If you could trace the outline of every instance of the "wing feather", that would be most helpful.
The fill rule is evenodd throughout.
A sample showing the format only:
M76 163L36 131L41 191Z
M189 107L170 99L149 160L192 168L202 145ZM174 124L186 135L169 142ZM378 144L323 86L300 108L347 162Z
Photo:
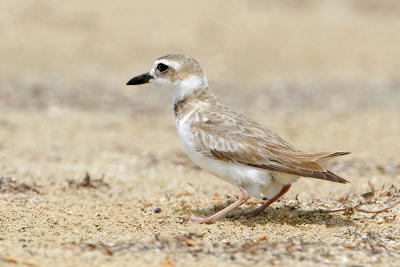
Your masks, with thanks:
M238 113L232 111L221 105L220 104L218 112L202 112L202 116L197 121L192 124L197 149L205 156L228 162L233 162L277 172L281 172L306 177L310 177L342 183L347 183L346 180L327 170L319 162L334 157L348 154L348 152L336 152L304 153L298 150L275 134L270 131L259 124Z

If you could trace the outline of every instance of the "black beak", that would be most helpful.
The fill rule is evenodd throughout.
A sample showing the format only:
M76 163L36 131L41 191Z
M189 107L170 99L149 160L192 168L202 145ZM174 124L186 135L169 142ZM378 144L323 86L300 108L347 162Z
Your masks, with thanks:
M137 85L144 84L150 82L148 81L154 77L149 74L150 73L145 73L138 76L134 77L128 81L126 85Z

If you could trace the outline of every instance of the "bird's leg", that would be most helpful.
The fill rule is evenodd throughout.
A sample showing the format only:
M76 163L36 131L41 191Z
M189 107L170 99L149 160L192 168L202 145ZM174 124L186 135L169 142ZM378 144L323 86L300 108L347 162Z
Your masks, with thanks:
M223 216L224 216L239 206L245 203L250 198L249 194L246 189L241 186L239 186L239 188L242 194L239 200L236 201L228 206L227 207L211 216L205 218L199 217L193 217L187 218L193 222L198 223L203 223L210 224L214 222Z
M282 196L286 193L287 193L291 186L291 184L287 184L282 187L281 191L272 198L267 201L259 207L249 212L245 213L245 215L250 217L259 215L261 213L269 206L274 202L276 201Z

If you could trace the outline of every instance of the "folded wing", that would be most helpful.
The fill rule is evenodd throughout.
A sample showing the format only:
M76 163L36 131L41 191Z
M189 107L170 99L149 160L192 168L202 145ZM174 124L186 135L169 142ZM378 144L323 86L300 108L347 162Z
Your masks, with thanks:
M349 182L326 169L319 162L335 157L348 154L350 152L336 152L304 153L297 150L278 136L262 126L244 116L224 108L219 112L214 112L206 113L196 122L192 124L197 150L205 156L228 162L232 162L246 165L273 171L286 173L300 176L316 178L341 183Z

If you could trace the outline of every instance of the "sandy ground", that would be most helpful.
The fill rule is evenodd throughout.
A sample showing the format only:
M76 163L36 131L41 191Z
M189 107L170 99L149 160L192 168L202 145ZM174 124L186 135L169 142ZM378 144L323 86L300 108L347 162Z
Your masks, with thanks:
M130 1L103 2L99 1L72 1L66 6L47 1L2 1L0 21L0 69L0 266L126 266L131 265L167 266L298 265L395 266L400 259L400 206L378 213L366 213L362 210L378 210L397 202L400 197L400 64L400 7L397 1L302 1L301 5L293 1L232 1L228 7L225 2L202 1L190 6L181 5L178 1L141 3ZM156 57L172 52L184 52L199 59L208 75L213 91L228 105L262 123L304 151L351 151L352 155L332 161L330 168L351 182L345 186L312 179L302 179L294 185L287 195L256 218L241 217L240 212L257 206L260 202L254 199L231 215L211 225L185 224L179 216L209 216L235 200L238 194L237 189L196 167L183 155L176 131L169 92L151 85L135 88L122 86L132 76L147 71ZM341 208L345 210L331 214L317 211Z

